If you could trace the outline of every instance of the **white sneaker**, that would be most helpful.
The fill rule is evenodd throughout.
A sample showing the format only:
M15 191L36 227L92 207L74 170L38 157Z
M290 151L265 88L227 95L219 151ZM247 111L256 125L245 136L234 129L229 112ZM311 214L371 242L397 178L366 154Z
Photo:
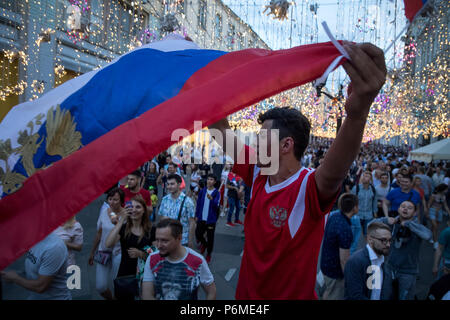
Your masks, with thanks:
M437 250L439 245L439 243L438 242L434 242L433 246L435 250Z

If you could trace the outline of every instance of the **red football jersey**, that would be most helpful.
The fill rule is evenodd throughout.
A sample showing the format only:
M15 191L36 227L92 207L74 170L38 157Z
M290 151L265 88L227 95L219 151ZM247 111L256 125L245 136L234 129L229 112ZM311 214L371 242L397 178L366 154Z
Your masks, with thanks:
M129 201L137 195L139 194L142 196L146 203L148 207L151 207L152 205L150 193L149 191L141 188L138 193L132 193L130 189L123 187L125 186L120 186L120 188L124 191L125 195L125 202Z
M313 169L302 168L295 174L285 181L277 185L270 186L268 182L268 176L261 176L259 168L253 165L235 165L233 171L242 177L247 184L252 186L251 198L245 217L245 243L236 295L236 299L242 300L247 299L317 299L315 287L318 257L324 232L325 215L331 210L334 201L322 205L325 210L321 210L319 203L315 179L315 173Z

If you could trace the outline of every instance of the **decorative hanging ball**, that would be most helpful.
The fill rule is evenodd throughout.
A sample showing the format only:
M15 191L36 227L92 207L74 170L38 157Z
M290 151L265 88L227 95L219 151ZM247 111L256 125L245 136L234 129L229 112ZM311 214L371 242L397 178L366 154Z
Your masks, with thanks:
M180 26L175 16L175 14L171 13L170 13L166 15L161 19L161 28L162 32L165 32L170 33L180 29Z
M291 4L289 1L285 0L271 0L269 5L265 5L265 10L262 12L265 13L270 8L270 12L266 15L274 15L273 19L277 19L281 21L282 21L288 18L287 17L288 10Z

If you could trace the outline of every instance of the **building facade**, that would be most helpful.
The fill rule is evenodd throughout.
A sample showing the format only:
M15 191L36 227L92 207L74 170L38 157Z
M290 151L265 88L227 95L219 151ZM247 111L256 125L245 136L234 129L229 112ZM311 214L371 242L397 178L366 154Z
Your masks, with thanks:
M419 139L419 145L430 143L450 135L450 114L448 104L450 80L448 70L450 59L450 41L449 37L450 17L450 2L446 0L428 0L423 9L410 25L406 34L405 51L405 59L408 78L412 81L411 86L414 90L414 98L411 103L417 107L416 117L423 120L423 126L429 128L430 132ZM433 133L437 126L442 135Z
M0 69L2 73L0 88L0 121L14 105L37 98L58 85L79 75L104 66L114 59L134 48L146 43L159 40L168 33L163 27L163 18L169 14L173 14L177 20L178 32L189 36L201 47L228 51L239 50L249 47L269 48L251 28L219 0L210 1L200 0L145 0L141 1L115 0L80 0L76 1L62 0L0 0ZM76 2L78 6L72 6Z

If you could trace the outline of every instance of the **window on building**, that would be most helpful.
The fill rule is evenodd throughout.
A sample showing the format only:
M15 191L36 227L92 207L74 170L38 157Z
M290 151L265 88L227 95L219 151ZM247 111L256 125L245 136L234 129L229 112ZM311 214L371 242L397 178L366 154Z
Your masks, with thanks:
M88 41L94 44L99 44L103 42L104 32L104 5L103 0L91 0L90 7L91 7L90 14L90 32L89 36Z
M67 26L66 25L68 16L67 12L67 8L71 5L69 1L67 0L58 0L56 3L56 18L57 22L56 24L56 28L60 30L67 30Z
M109 50L116 52L118 51L119 37L120 14L121 10L120 9L120 5L115 1L110 1L110 7L106 9L107 14L106 15L106 45Z
M248 42L248 46L246 47L250 48L253 48L254 46L254 44L253 39L249 39Z
M119 52L123 53L128 51L128 45L129 45L131 41L132 27L132 18L131 13L127 10L126 6L125 8L120 8L125 10L121 10L120 26L119 47Z
M148 28L151 32L155 34L155 38L158 38L160 35L158 30L160 30L161 24L160 19L152 14L150 14L148 18Z
M54 82L54 87L56 87L70 80L75 78L80 75L80 73L67 69L65 69L65 73L64 76L60 77L58 77L55 73Z
M222 16L221 18L220 14L216 14L215 21L215 36L218 40L219 39L222 37Z
M202 29L206 30L206 24L207 6L206 1L202 0L199 0L199 25Z
M186 4L184 0L182 0L178 5L177 7L178 13L184 14L185 16L186 12Z
M0 7L8 10L12 12L19 13L20 11L20 5L19 1L4 0L0 0Z
M244 38L242 32L238 32L237 35L237 44L238 50L242 50L243 48Z
M235 40L235 26L233 24L229 24L228 38L227 45L230 50L232 51Z
M0 88L4 89L17 87L18 83L19 75L19 60L15 58L12 62L6 57L4 53L0 51L0 71L3 76L0 80ZM5 99L0 99L0 121L4 118L11 108L19 103L19 95L10 93L10 94L3 98Z

